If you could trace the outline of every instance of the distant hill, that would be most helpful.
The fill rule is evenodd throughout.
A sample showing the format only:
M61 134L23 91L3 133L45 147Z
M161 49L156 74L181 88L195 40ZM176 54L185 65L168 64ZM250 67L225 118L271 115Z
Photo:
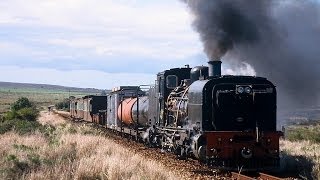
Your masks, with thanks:
M51 91L67 91L83 93L94 93L99 94L104 90L92 88L83 88L69 87L56 85L42 84L23 83L4 82L0 82L0 88L11 89L39 89Z

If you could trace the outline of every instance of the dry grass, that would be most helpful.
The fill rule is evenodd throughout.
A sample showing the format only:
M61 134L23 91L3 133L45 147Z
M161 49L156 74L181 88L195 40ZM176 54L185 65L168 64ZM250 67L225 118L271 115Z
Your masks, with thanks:
M40 124L44 125L49 124L47 125L57 126L61 125L66 124L66 120L60 117L59 115L55 114L52 112L41 111L40 114L40 116L38 120L40 123Z
M300 174L301 178L310 179L320 179L320 144L312 143L309 141L305 141L293 142L285 140L281 140L280 143L280 147L283 152L282 163L283 168L285 168L285 171L288 171L296 173L298 172Z
M12 132L0 135L0 179L179 179L177 175L169 171L165 167L158 163L135 154L129 151L131 147L124 147L105 137L100 135L89 127L83 126L75 127L66 123L54 115L50 115L44 113L40 119L41 124L48 124L56 126L54 127L48 126L46 133L37 132L29 136L21 136Z

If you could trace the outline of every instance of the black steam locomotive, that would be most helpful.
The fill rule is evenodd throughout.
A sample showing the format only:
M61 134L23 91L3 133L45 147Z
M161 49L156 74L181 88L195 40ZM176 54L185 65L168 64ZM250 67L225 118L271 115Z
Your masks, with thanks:
M248 76L221 76L221 61L209 61L208 66L188 67L171 69L158 73L155 85L151 87L141 86L121 86L113 89L111 93L106 96L89 96L71 100L71 117L100 124L105 127L136 138L151 147L158 147L175 153L180 158L192 157L212 166L227 169L255 170L260 169L271 169L279 167L279 137L283 134L276 130L276 87L265 78Z

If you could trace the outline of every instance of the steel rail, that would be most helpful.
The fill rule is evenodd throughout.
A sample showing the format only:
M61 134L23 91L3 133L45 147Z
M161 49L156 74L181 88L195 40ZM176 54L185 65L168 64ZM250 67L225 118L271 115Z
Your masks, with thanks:
M283 180L285 179L281 178L267 174L258 172L259 173L255 176L250 176L246 175L236 172L231 172L231 178L234 180Z

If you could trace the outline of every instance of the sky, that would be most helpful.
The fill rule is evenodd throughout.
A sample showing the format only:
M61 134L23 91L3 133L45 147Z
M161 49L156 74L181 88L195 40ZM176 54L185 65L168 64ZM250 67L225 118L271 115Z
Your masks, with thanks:
M187 64L192 66L201 65L206 65L207 59L198 35L192 28L192 16L186 6L178 0L67 0L0 0L0 81L13 82L52 84L67 86L89 88L110 89L115 86L126 85L153 84L157 73L166 69L177 67L182 67ZM229 68L227 64L223 64L222 74L255 74L254 69L246 65L236 71Z

